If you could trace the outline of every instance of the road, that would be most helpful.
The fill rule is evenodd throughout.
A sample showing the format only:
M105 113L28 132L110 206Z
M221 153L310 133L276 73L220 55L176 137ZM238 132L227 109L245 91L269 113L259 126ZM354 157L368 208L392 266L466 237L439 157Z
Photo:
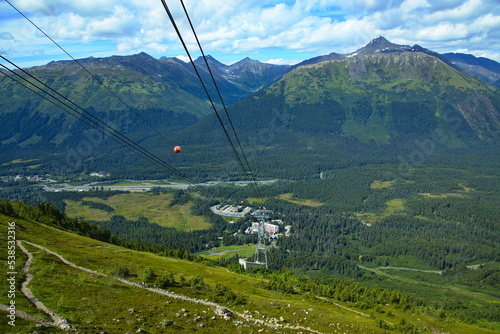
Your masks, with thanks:
M423 270L410 268L396 267L389 267L391 266L384 267L370 268L359 265L358 266L359 268L372 271L379 270L401 270L418 272L431 273L439 274L442 275L443 273L443 271L433 270Z
M88 191L92 189L92 187L96 187L100 188L102 186L104 190L116 190L136 192L141 192L148 191L152 188L157 187L179 189L186 189L193 184L171 182L164 184L154 184L159 180L143 180L145 181L132 180L122 181L124 182L137 183L137 185L116 185L110 184L108 185L104 182L94 182L86 184L74 186L65 183L49 185L44 185L42 190L51 192L62 191ZM199 183L200 186L212 186L220 184L231 184L239 186L244 186L248 185L248 181L234 181L230 182L216 181L208 181L203 183ZM276 180L265 180L261 181L255 181L260 184L267 184L276 182Z
M208 255L201 255L204 256L215 256L224 255L232 252L236 252L244 250L253 249L257 247L255 246L250 246L252 247L240 248L241 249L226 250L221 252L215 253L212 252L212 248L210 251L210 254Z

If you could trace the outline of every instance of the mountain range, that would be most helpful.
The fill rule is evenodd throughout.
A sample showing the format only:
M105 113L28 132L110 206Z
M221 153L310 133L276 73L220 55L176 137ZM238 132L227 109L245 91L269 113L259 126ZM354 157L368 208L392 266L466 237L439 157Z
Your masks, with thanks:
M273 161L288 160L283 156L303 149L310 161L310 154L318 154L318 148L325 152L322 157L334 155L347 157L355 146L361 152L386 154L389 147L414 149L416 141L431 140L433 145L449 149L461 149L496 144L500 141L500 96L497 89L500 64L490 60L462 54L439 54L418 46L397 45L380 36L351 54L331 54L310 59L293 66L266 64L247 58L228 66L207 55L206 60L244 145L273 157ZM227 158L226 150L214 153L207 149L211 145L227 145L212 108L191 64L175 58L155 59L144 53L134 55L52 62L46 65L31 68L26 71L129 137L159 152L175 142L191 145L190 153L177 159L187 168L199 163L212 162L214 169ZM4 125L0 137L3 163L22 158L59 157L90 137L88 127L7 77L0 79L0 122ZM96 161L135 166L141 163L109 141L105 141L92 148L92 153L81 159L89 169ZM194 61L216 108L220 109L221 103L203 58ZM229 128L228 119L223 116L221 120Z
M319 121L309 126L313 131L336 132L341 135L353 136L363 142L373 140L380 144L389 144L391 140L416 135L430 136L440 132L448 133L449 145L463 145L466 138L497 141L500 128L498 98L498 89L476 79L452 66L447 58L415 45L414 47L393 44L381 37L372 41L368 45L349 55L331 55L329 62L323 59L319 62L308 61L307 65L298 66L280 81L255 95L252 100L267 98L279 109L283 108L296 111L298 129L315 118ZM250 103L249 109L254 109L250 98L238 105L238 109L245 109L245 105ZM453 115L458 119L453 126L448 119Z
M344 58L348 58L359 55L364 55L376 53L421 52L437 57L458 69L476 77L490 84L500 87L500 63L490 59L482 57L478 58L470 54L456 53L448 53L440 54L424 48L418 45L411 46L407 45L400 45L392 43L382 36L373 40L364 47L354 52L347 54L330 53L330 54L312 58L299 63L293 67L312 64L329 60L335 60Z

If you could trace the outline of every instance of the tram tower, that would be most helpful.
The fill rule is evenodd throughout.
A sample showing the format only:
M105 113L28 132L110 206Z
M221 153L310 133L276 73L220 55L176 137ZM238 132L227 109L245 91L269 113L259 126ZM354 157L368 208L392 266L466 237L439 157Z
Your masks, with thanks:
M262 265L268 268L267 255L266 251L265 238L265 234L266 232L265 227L266 223L270 221L270 218L272 214L272 210L267 210L264 208L256 210L251 214L259 221L258 238L256 249L254 256L254 262Z

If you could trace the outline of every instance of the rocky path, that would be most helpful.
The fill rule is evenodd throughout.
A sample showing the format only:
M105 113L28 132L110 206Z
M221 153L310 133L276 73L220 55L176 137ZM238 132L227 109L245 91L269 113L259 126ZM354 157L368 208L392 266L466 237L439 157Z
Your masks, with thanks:
M340 304L334 302L324 297L318 296L315 297L318 299L320 299L332 304L336 306L344 309L362 316L370 318L371 316L369 315L358 311L347 307Z
M52 325L54 324L50 321L40 316L36 316L23 311L17 310L16 308L15 314L16 318L20 318L34 322L42 324ZM4 304L0 304L0 311L8 313L10 312L7 305Z
M27 250L22 244L21 240L17 240L17 245L27 256L26 262L23 268L23 272L25 273L25 279L21 285L21 291L25 296L35 307L43 312L52 319L54 325L58 327L63 330L67 331L72 330L71 326L68 324L67 320L57 314L48 308L40 301L36 298L28 286L31 281L33 277L30 272L33 257L32 253ZM26 242L27 243L33 245L33 244Z
M205 300L198 299L174 293L166 290L148 287L144 286L139 283L133 282L122 278L111 276L86 268L77 265L67 260L62 256L42 246L26 241L17 240L17 242L22 251L26 253L28 257L27 263L24 268L27 278L23 283L23 287L26 297L45 313L53 319L55 325L65 330L70 330L72 329L64 319L47 308L35 297L27 287L32 277L29 272L33 255L21 245L25 243L55 256L65 264L72 267L89 273L106 277L110 277L124 284L138 288L144 289L151 292L167 296L171 298L183 300L215 308L215 312L221 316L229 317L231 315L239 317L249 322L277 329L289 329L306 331L312 333L321 334L323 333L310 328L297 325L281 324L274 322L257 319L248 314L244 314L230 309L224 306Z
M347 307L332 301L327 298L319 296L316 296L317 299L320 299L332 304L336 306L344 309L357 314L368 318L372 318L372 316L358 311ZM392 325L394 325L394 323L384 320L386 322Z

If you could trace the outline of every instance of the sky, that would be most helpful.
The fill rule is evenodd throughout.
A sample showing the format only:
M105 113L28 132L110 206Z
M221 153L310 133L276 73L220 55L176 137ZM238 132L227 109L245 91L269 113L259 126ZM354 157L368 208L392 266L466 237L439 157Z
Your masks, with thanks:
M393 43L409 45L416 44L440 53L461 52L500 61L500 0L283 0L279 1L261 0L183 0L205 53L228 65L246 57L268 63L279 64L294 64L313 57L333 52L347 54L355 51L379 36L383 36ZM105 57L113 55L128 55L145 52L156 58L164 57L177 57L187 61L186 54L164 9L161 0L0 0L0 54L22 67L42 65L55 60L71 60L68 56L15 9L19 10L76 59L91 57ZM200 55L179 0L166 1L194 59Z

